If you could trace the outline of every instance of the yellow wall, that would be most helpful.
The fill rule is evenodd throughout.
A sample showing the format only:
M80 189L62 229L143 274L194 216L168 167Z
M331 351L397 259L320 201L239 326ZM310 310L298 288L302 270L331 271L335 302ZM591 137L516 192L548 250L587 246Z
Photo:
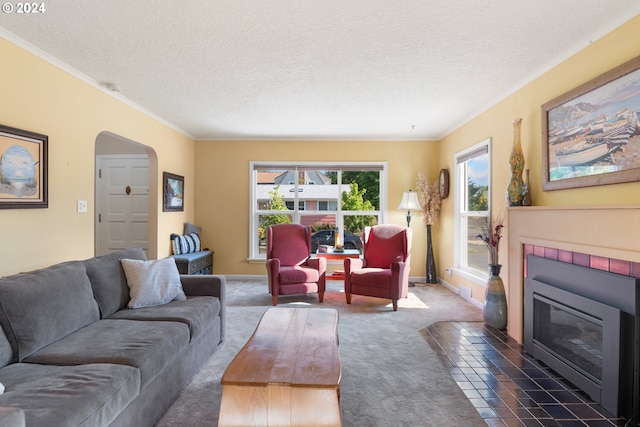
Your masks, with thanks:
M440 142L440 162L444 167L453 168L455 153L475 144L488 137L492 137L492 184L491 195L494 205L499 208L506 206L505 194L510 176L508 160L513 140L512 119L522 117L522 142L526 163L525 167L530 169L533 205L556 206L634 204L640 203L640 182L542 192L542 156L541 105L629 60L640 54L640 15L573 56L450 134ZM451 219L443 222L439 228L439 271L454 265L453 244L453 224L454 200L451 196L442 204L443 217ZM472 287L472 297L482 300L485 289L455 275L442 277L455 286L462 284ZM501 263L506 264L506 238L509 231L508 223L500 252ZM504 265L501 276L508 277L508 265Z
M157 187L161 188L162 170L184 175L188 184L185 213L162 213L161 197L156 197L158 205L157 223L158 227L158 244L149 251L164 257L169 254L168 236L171 232L182 231L182 223L194 215L193 183L194 143L191 139L130 107L55 66L27 52L4 39L0 39L0 53L2 72L0 83L0 124L47 135L49 139L49 172L48 177L49 207L45 209L0 209L0 276L46 266L60 261L87 258L94 255L94 198L95 140L101 132L107 131L152 147L158 159ZM77 199L88 200L89 212L80 214L76 212Z
M250 176L250 161L384 161L388 162L388 223L406 224L405 212L396 211L403 192L414 188L418 172L423 172L431 181L438 177L437 157L437 144L433 142L414 142L393 141L375 142L259 141L197 141L196 146L196 222L203 227L203 243L215 251L214 270L221 274L260 275L266 274L264 262L251 264L247 260L249 254ZM412 251L411 276L425 276L426 230L419 215L415 214L411 223L414 233L414 241Z
M214 141L195 141L1 38L2 78L0 82L0 124L49 135L49 209L0 210L0 275L46 266L59 261L91 257L94 249L94 162L96 137L106 131L151 147L158 159L156 188L161 189L162 171L185 175L185 211L181 213L162 213L161 198L156 194L158 239L155 251L160 258L170 253L168 234L181 231L183 221L194 221L203 227L203 243L216 251L213 270L222 274L265 274L263 264L248 264L249 188L249 161L279 160L296 161L387 161L389 165L389 222L404 224L404 213L395 210L403 192L414 187L418 172L422 172L431 180L437 179L439 168L453 169L454 154L488 137L493 137L492 197L499 206L503 203L509 172L507 161L512 141L512 118L523 117L522 137L527 166L530 170L534 205L631 204L640 203L640 182L549 192L541 190L541 150L540 105L640 54L640 16L635 18L577 54L464 125L439 142L374 141L370 142ZM443 202L441 219L434 231L434 243L439 276L453 264L453 196ZM419 217L415 215L412 225L414 232L412 276L425 276L426 234ZM77 199L89 200L89 213L76 214ZM457 287L461 278L444 275L444 279ZM473 297L481 301L483 288L473 287ZM507 260L504 247L500 259ZM507 277L506 265L502 276Z

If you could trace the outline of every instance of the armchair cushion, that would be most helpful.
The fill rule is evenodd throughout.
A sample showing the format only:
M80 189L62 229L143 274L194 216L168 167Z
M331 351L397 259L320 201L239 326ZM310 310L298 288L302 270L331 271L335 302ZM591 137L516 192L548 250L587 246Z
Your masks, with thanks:
M360 285L381 288L389 288L392 275L392 269L374 268L363 268L365 269L358 270L351 273L351 285Z
M282 285L317 282L320 277L319 271L315 269L296 265L297 266L281 266L279 273L279 284Z

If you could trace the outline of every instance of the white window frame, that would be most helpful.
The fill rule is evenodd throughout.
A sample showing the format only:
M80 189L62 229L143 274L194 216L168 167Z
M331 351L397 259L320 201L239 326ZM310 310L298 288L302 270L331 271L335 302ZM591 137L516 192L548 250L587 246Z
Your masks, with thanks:
M267 168L280 169L288 169L299 168L338 171L339 176L338 183L342 182L341 175L343 171L350 171L372 169L378 169L380 173L379 204L379 211L354 211L342 212L341 198L337 203L336 219L338 227L342 229L344 215L377 215L380 223L387 223L388 162L300 162L278 161L251 161L249 166L250 182L250 204L249 245L249 261L261 262L265 260L265 255L259 253L258 240L258 223L260 214L264 212L257 209L256 181L257 175L254 171ZM299 223L301 214L297 208L296 210L283 212L277 211L270 211L270 213L284 213L292 215L293 222ZM317 212L324 213L328 211L303 211L308 215ZM343 194L340 186L337 194ZM296 190L298 184L294 183Z
M483 272L468 266L466 262L468 235L466 227L467 222L462 220L468 216L483 216L489 218L492 206L491 195L492 158L491 153L491 138L487 138L471 147L455 154L455 158L454 189L455 187L454 214L454 267L457 273L466 278L480 285L485 286L489 271ZM463 212L463 200L466 200L467 184L466 175L462 176L463 172L463 168L462 164L474 157L486 153L488 156L488 164L487 168L488 180L488 211L480 213L475 212L471 213Z

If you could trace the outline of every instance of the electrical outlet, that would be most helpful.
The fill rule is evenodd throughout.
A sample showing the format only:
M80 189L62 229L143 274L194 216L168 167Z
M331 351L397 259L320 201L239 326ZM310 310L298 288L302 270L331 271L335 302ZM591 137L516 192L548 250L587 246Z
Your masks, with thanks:
M80 213L86 213L88 209L87 205L87 201L83 200L78 200L77 203L77 212Z

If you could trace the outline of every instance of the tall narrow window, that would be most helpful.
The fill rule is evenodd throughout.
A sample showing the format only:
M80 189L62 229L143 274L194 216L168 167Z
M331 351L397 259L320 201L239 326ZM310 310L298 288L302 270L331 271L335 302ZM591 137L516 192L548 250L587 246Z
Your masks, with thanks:
M333 241L333 233L337 227L342 231L344 247L350 249L360 249L362 232L366 226L384 222L386 215L386 163L317 163L313 162L293 164L284 162L251 162L252 207L250 241L250 258L255 259L265 258L265 231L268 226L279 223L298 223L310 226L312 230L312 251L320 244L325 244Z
M486 276L488 271L488 251L482 241L476 237L486 229L490 215L490 146L491 140L487 139L465 151L458 153L456 159L455 186L456 184L455 217L455 253L456 267L474 276Z

